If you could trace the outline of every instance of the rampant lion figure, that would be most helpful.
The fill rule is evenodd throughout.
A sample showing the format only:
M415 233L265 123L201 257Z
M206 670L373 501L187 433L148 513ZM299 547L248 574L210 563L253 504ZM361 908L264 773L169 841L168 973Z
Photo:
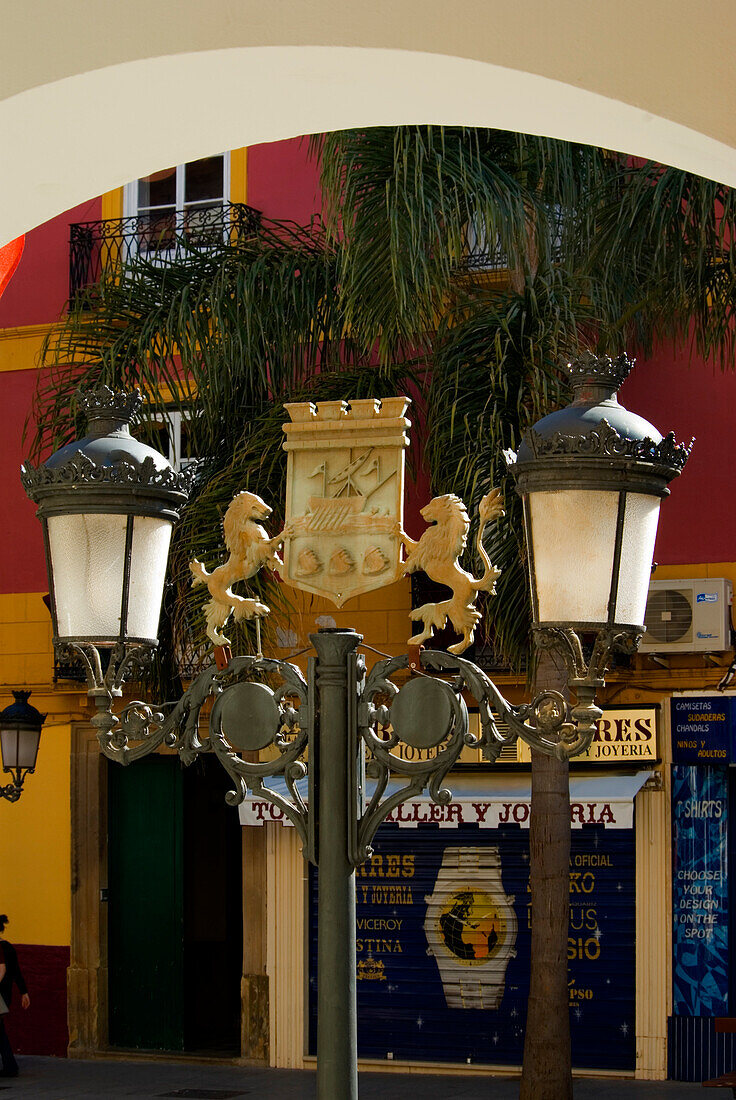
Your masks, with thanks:
M486 591L495 595L495 582L501 573L492 564L483 546L482 537L488 523L504 515L500 489L492 489L481 501L479 507L480 525L475 545L485 565L483 576L477 579L460 567L459 559L466 547L470 521L465 505L454 493L435 497L421 511L421 516L432 525L425 530L417 542L400 530L399 536L408 553L402 568L404 575L422 570L434 581L451 587L453 597L445 602L425 604L411 612L410 619L423 622L424 629L409 639L409 645L419 645L445 626L448 618L456 631L462 635L461 641L449 647L449 651L457 655L463 653L472 643L476 627L482 616L475 606L478 591Z
M284 532L270 539L260 522L271 514L272 510L257 494L244 491L235 496L226 511L223 522L225 545L230 553L227 561L209 573L201 562L195 559L189 565L193 578L193 585L206 584L211 597L204 607L207 623L207 636L216 645L229 645L229 640L221 632L232 612L236 621L269 615L269 607L255 599L242 597L232 592L232 585L238 581L251 579L264 565L273 571L283 565L276 551L284 538Z

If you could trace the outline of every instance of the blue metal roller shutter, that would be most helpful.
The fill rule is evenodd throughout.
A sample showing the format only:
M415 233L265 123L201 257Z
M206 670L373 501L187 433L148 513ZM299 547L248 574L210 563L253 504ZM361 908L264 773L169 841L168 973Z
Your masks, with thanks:
M522 1058L529 970L528 830L511 825L488 830L465 824L449 829L431 825L403 829L387 823L378 830L373 860L360 869L357 881L358 1002L360 1056L401 1060L518 1065ZM634 835L632 829L608 829L593 825L572 830L569 966L573 1064L582 1067L631 1071L635 1063L635 978ZM429 952L425 925L428 898L433 895L446 849L474 850L482 847L498 849L504 895L513 896L516 919L515 954L506 967L504 992L498 1009L449 1007L437 961ZM313 868L310 886L310 1049L314 1052L316 1036L316 875ZM487 899L482 873L468 878L468 889ZM484 967L471 965L467 971L477 975Z

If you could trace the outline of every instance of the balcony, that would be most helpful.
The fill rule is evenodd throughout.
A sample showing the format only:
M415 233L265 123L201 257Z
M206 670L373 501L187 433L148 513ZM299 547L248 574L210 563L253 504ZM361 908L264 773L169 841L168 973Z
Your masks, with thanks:
M242 203L226 203L152 216L151 212L128 217L70 224L70 252L69 293L72 304L81 291L99 281L103 271L114 270L138 256L164 265L195 249L205 249L225 243L235 243L257 234L261 219L260 212Z
M459 275L479 275L492 278L492 282L507 281L510 273L509 259L499 239L490 242L482 225L475 219L471 219L466 227L464 253L457 267ZM565 228L565 214L561 207L556 204L548 208L548 235L550 251L549 257L554 265L560 263L563 257L563 232Z

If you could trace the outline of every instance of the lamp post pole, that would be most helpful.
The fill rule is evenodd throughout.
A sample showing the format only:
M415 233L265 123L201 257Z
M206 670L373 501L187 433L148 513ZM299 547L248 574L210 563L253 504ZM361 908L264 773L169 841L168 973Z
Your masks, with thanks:
M323 630L309 637L317 653L316 678L318 693L318 731L313 742L317 747L318 760L316 768L317 804L315 827L318 868L318 1012L317 1035L317 1100L358 1100L357 1050L355 870L349 853L351 803L349 779L353 766L351 756L356 750L348 719L348 692L356 686L348 684L348 659L362 640L362 636L351 630Z

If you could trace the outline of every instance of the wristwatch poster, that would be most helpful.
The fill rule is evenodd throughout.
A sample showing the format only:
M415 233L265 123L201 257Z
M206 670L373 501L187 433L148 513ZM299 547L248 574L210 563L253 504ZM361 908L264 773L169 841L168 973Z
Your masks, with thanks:
M517 918L513 907L514 897L505 894L498 847L446 847L433 891L426 899L427 909L424 927L430 953L436 959L447 1005L452 1008L498 1009L504 992L506 970L509 960L516 955Z

